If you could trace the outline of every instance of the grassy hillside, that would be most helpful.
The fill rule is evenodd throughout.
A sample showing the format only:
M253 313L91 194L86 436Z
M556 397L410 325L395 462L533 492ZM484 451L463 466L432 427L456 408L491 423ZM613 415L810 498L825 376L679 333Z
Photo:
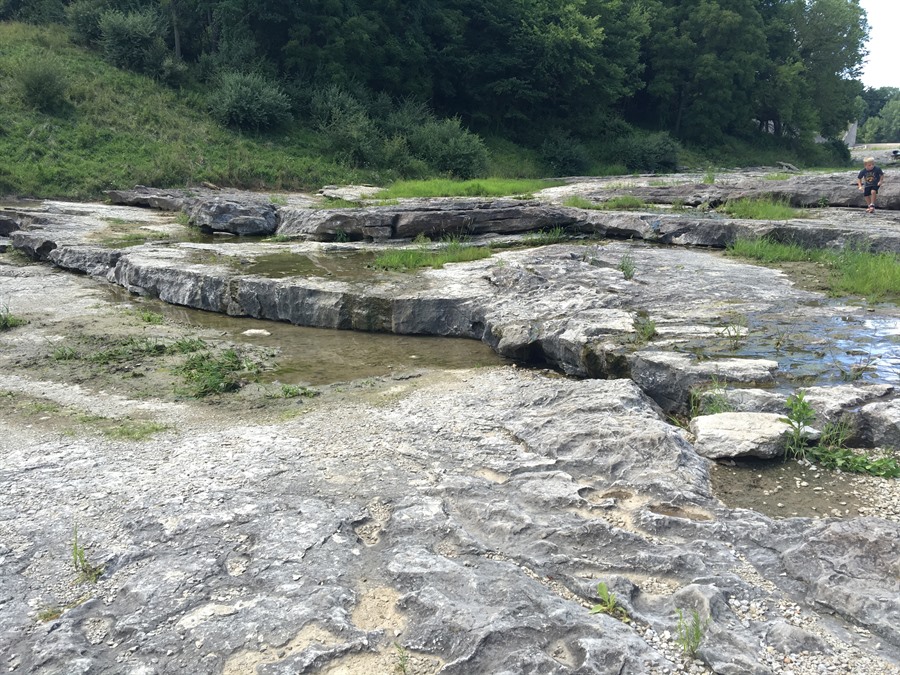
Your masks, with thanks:
M61 27L38 27L15 23L0 23L0 176L0 195L83 198L97 197L104 189L130 187L136 184L160 186L182 186L205 181L238 187L276 190L308 188L339 181L377 180L378 176L346 169L321 157L314 134L302 129L262 136L244 136L221 127L210 119L198 92L176 93L148 78L111 67L94 54L72 45ZM43 72L57 72L66 89L59 104L46 113L34 108L23 89L23 79L37 70L38 86Z

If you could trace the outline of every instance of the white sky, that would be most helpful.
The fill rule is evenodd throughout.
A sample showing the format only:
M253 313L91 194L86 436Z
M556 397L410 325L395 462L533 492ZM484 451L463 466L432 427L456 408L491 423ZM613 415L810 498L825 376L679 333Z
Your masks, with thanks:
M892 87L900 88L900 37L897 33L900 28L900 0L860 0L860 4L867 14L870 31L870 37L866 46L869 52L861 79L866 86L871 88Z

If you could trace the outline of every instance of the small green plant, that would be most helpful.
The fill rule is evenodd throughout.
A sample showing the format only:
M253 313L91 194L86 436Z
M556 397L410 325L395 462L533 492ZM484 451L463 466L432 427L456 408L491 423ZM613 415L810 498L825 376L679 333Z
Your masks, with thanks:
M458 262L468 262L483 259L491 256L492 252L489 247L467 245L460 239L449 238L444 240L444 246L436 250L428 250L422 243L416 249L397 249L384 251L372 263L375 268L400 271L413 270L423 267L441 268L444 264Z
M344 230L339 228L334 231L334 241L340 243L345 243L350 241L350 235Z
M850 434L850 425L844 417L835 422L829 422L824 426L818 443L807 450L807 457L828 469L856 473L865 473L879 477L890 478L900 477L900 464L893 456L886 456L875 458L863 453L854 452L845 446Z
M627 280L631 280L634 276L636 269L634 258L626 253L621 258L619 262L618 269L623 273L623 277Z
M190 215L184 211L179 211L175 217L175 222L178 224L186 227L191 225Z
M717 337L727 340L732 350L737 350L745 341L749 332L747 327L748 323L747 318L741 315L735 315L730 317L730 321L721 327L716 333Z
M396 651L397 662L393 671L398 675L409 675L409 664L410 656L408 651L403 646L394 641L393 645Z
M563 205L568 207L592 210L639 210L651 208L646 202L637 197L629 195L621 195L602 202L593 202L579 196L568 197L563 201ZM611 184L606 187L614 187Z
M270 204L280 206L285 206L288 204L288 200L286 196L273 194L269 196L269 200Z
M817 203L820 208L827 208L829 205L829 201L827 197L825 196L821 196L823 197L820 197Z
M786 402L789 412L787 417L781 419L790 426L786 444L786 456L797 459L807 459L807 428L815 419L816 415L810 404L805 398L805 394L801 391L788 397Z
M60 617L63 612L62 608L55 606L42 608L38 613L37 617L40 622L48 622Z
M55 348L52 354L52 358L57 361L67 361L77 359L78 355L77 351L71 347L66 345Z
M558 243L569 238L564 228L560 226L556 226L548 230L542 229L536 232L532 232L525 235L523 241L526 245L535 246L543 246Z
M715 184L716 176L715 172L712 168L707 168L701 183L710 185Z
M733 411L733 407L725 395L725 381L720 382L714 375L709 384L698 388L692 389L690 395L690 411L691 417L716 414Z
M180 338L173 343L169 349L170 352L184 354L190 353L202 350L207 348L206 342L199 338Z
M655 321L651 320L645 311L639 311L633 319L633 325L635 332L634 341L641 344L648 342L657 334Z
M312 398L318 396L320 392L299 385L285 384L281 384L279 391L275 394L268 395L271 398L282 398L286 399L299 398Z
M325 197L321 204L324 209L353 209L360 208L364 205L361 202L348 200L342 198L330 197Z
M78 583L85 582L96 583L104 570L103 566L97 566L90 563L87 558L84 548L79 544L77 524L73 526L72 560L75 571L79 574Z
M676 608L677 615L676 634L675 640L680 645L685 656L692 659L696 657L700 644L711 621L711 617L702 620L698 610L691 610L691 616L690 620L685 620L682 608Z
M136 311L136 315L144 322L153 325L162 325L164 322L164 317L161 313L140 309Z
M591 614L604 613L619 619L627 623L630 621L627 612L618 602L614 594L609 591L607 584L603 582L599 582L597 586L597 594L600 601L593 605L590 611Z
M185 363L175 369L176 374L180 374L188 385L182 393L194 398L202 398L210 395L236 391L241 388L244 375L249 372L258 373L258 365L244 359L233 349L228 349L217 355L208 351L199 352L191 355Z
M766 174L763 178L770 181L780 181L789 179L791 176L791 174L784 172L773 172L775 173Z
M128 420L118 425L103 430L104 435L110 438L131 441L143 441L162 431L167 430L170 426L154 422L144 422Z
M0 305L0 331L9 330L16 327L21 326L27 323L27 321L10 313L7 305Z

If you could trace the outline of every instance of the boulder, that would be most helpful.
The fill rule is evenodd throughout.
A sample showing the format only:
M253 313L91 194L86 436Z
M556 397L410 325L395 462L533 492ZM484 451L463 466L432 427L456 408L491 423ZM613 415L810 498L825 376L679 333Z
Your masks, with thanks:
M188 212L191 222L202 230L214 232L226 232L243 236L264 236L274 234L278 224L278 216L274 205L257 202L240 202L218 197L200 200L188 208Z
M867 445L900 449L900 401L896 400L877 402L866 404L859 410L858 417L859 433Z
M743 457L755 457L767 459L783 455L790 428L781 415L770 413L756 413L727 412L694 417L690 423L690 431L695 437L694 447L700 455L712 459Z

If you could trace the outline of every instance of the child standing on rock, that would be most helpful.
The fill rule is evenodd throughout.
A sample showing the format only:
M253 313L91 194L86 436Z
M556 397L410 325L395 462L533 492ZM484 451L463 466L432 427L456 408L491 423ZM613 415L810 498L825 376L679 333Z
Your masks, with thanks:
M859 190L863 191L868 213L874 213L877 194L880 188L884 178L884 174L881 168L876 166L874 157L866 157L864 160L864 168L859 172L857 180Z

